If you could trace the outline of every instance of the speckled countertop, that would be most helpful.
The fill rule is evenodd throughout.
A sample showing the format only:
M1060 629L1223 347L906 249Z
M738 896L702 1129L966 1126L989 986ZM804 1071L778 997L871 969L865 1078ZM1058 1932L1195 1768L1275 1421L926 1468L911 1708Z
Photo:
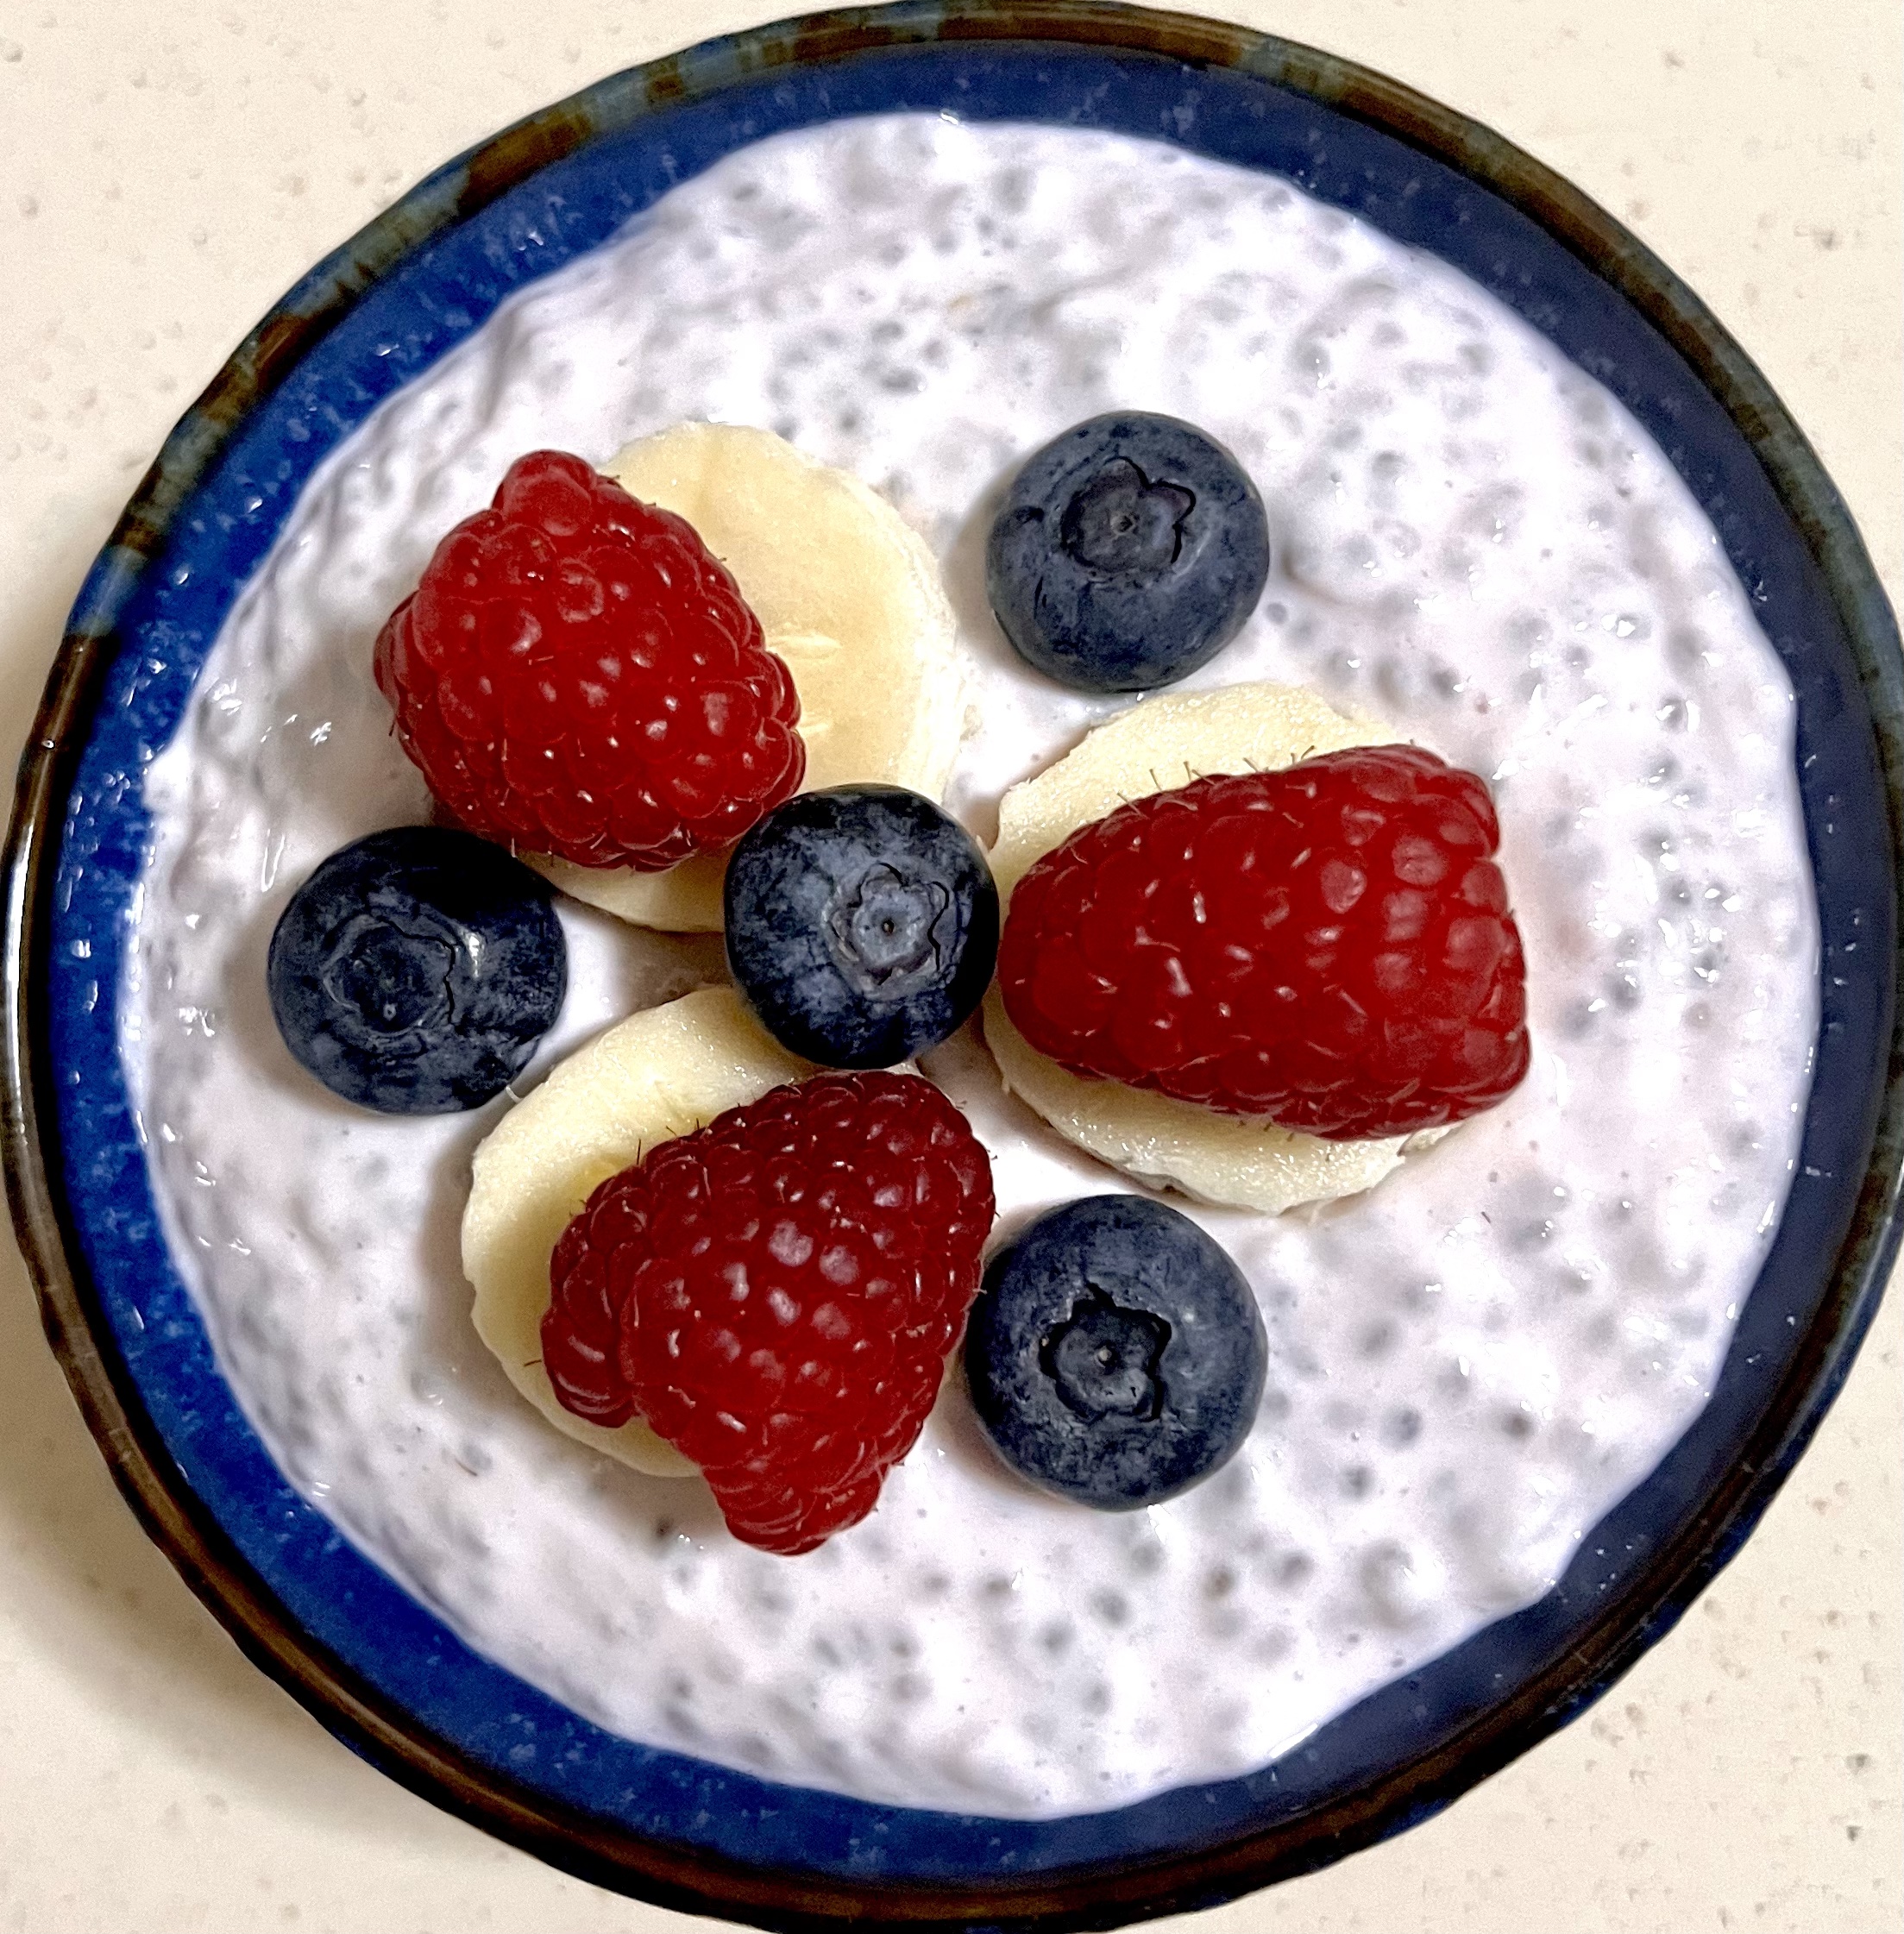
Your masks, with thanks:
M307 267L437 162L527 110L615 68L789 9L739 0L305 0L297 10L229 0L0 0L0 738L19 745L79 580L170 424L252 321ZM1673 1634L1588 1715L1422 1829L1317 1875L1178 1925L1207 1934L1649 1934L1710 1929L1889 1934L1902 1919L1899 1300L1893 1295L1838 1406L1751 1542ZM41 1337L23 1270L7 1245L0 1284L0 1929L168 1934L216 1930L463 1931L534 1925L569 1934L627 1934L690 1924L571 1881L437 1812L356 1761L245 1662L141 1534L113 1491ZM1850 500L1895 604L1904 604L1904 249L1900 249L1904 65L1894 9L1857 0L1202 0L1202 9L1310 41L1379 67L1503 130L1616 211L1693 284L1769 374Z

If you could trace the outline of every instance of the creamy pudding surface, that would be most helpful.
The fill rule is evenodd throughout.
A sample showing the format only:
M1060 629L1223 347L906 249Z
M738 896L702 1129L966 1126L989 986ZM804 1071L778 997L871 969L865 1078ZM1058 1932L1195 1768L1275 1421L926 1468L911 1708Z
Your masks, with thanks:
M1084 1812L1260 1767L1353 1701L1544 1591L1594 1522L1656 1463L1705 1403L1788 1187L1816 1029L1817 932L1792 749L1793 693L1705 518L1660 452L1605 390L1461 274L1270 178L1120 135L891 116L762 141L675 190L614 242L533 286L380 410L319 468L213 646L183 725L146 780L155 832L123 999L125 1055L170 1241L239 1401L293 1485L478 1650L613 1731L777 1779L886 1801L1022 1817ZM999 795L1128 702L1065 694L1015 660L985 605L983 537L1016 464L1063 428L1111 408L1182 416L1229 446L1266 501L1276 561L1242 636L1178 690L1265 679L1307 686L1487 777L1527 958L1535 1065L1523 1088L1360 1197L1285 1218L1192 1209L1251 1279L1270 1337L1269 1385L1254 1431L1233 1463L1178 1500L1104 1515L1032 1492L989 1451L954 1372L923 1438L864 1523L789 1561L735 1543L700 1481L644 1478L558 1435L512 1390L474 1334L456 1240L473 1150L504 1108L424 1120L365 1115L318 1089L277 1039L264 989L268 937L293 888L340 845L430 812L370 676L373 637L450 524L482 506L516 455L551 445L604 462L632 437L695 418L767 427L883 492L938 553L961 630L971 719L946 803L989 839ZM563 901L572 976L566 1009L525 1083L625 1013L724 977L719 939L650 935ZM1002 1239L1053 1202L1133 1185L1069 1147L1012 1100L971 1028L925 1059L992 1151Z

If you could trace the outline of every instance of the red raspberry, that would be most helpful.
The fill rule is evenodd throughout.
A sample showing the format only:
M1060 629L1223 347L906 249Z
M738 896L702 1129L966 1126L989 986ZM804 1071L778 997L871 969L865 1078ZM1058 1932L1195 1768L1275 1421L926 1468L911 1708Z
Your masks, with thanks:
M387 619L375 644L374 672L405 749L441 802L467 828L500 841L596 867L668 868L695 852L727 845L799 787L806 768L795 686L730 576L682 518L638 501L575 456L545 449L512 463L488 509L462 522L439 544L414 593Z
M988 1157L958 1108L917 1076L870 1072L820 1076L779 1089L655 1151L600 1186L560 1239L551 1262L552 1303L541 1326L544 1364L559 1400L575 1414L610 1427L637 1415L700 1466L735 1537L782 1555L806 1552L872 1511L886 1472L916 1441L979 1284L980 1257L995 1209Z
M1389 1136L1455 1121L1492 1105L1521 1081L1529 1064L1523 951L1494 853L1499 826L1483 781L1414 747L1388 746L1334 752L1278 772L1213 777L1129 803L1078 832L1034 865L1013 893L997 969L1005 1008L1028 1044L1067 1068L1336 1140Z

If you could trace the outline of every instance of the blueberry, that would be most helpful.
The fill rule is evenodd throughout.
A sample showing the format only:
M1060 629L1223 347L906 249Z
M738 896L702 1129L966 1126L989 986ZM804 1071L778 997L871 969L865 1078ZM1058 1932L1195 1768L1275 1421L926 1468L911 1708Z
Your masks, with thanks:
M1244 1276L1219 1245L1183 1215L1147 1197L1114 1194L1075 1201L1043 1215L990 1262L966 1333L965 1363L975 1410L1004 1461L1039 1486L1100 1510L1133 1510L1176 1496L1227 1462L1249 1431L1264 1388L1267 1347L1255 1299Z
M992 975L999 936L999 901L983 856L965 830L927 798L897 787L859 784L798 794L763 816L736 845L726 871L724 903L726 956L735 983L763 1025L789 1052L826 1066L864 1069L889 1067L947 1038L976 1008Z
M1187 423L1159 415L1121 411L1092 418L1065 431L1026 462L990 531L987 551L987 590L1002 627L1022 658L1064 685L1090 692L1147 690L1179 679L1205 662L1237 632L1255 606L1270 568L1270 543L1264 505L1253 483L1225 448Z
M383 1113L429 1115L476 1108L492 1098L522 1069L560 1011L567 984L566 943L545 882L500 849L460 830L415 826L371 835L329 857L297 890L273 932L267 960L268 994L278 1027L295 1058L328 1088L345 1099Z

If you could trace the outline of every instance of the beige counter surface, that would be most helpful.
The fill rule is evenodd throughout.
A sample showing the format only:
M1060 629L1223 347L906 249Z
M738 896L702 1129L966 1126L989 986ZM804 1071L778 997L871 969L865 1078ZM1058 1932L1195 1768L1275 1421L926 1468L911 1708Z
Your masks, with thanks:
M0 743L18 747L79 579L172 423L253 321L304 270L438 162L524 112L616 68L788 9L752 0L0 0ZM1205 1934L1689 1934L1699 1929L1888 1934L1901 1925L1900 1303L1894 1292L1839 1402L1753 1540L1680 1626L1591 1712L1424 1827L1319 1874L1177 1925ZM93 1934L540 1928L561 1934L626 1934L689 1924L558 1874L434 1811L356 1761L243 1661L120 1504L43 1341L18 1256L0 1244L0 1928ZM1851 0L1203 0L1203 9L1350 55L1482 119L1560 169L1637 230L1691 281L1768 372L1851 502L1895 605L1904 602L1901 44L1895 6Z

